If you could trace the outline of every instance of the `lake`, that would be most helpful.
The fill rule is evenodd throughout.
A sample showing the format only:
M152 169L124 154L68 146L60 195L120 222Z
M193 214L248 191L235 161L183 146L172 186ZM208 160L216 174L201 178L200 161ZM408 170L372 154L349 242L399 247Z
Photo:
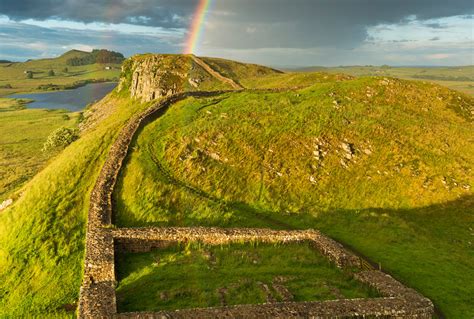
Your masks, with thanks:
M117 86L117 83L106 82L108 83L93 83L74 89L69 90L40 93L14 94L7 97L12 98L22 98L35 100L34 102L26 104L28 108L55 109L66 109L72 111L79 111L85 108L88 104L101 99L110 92Z

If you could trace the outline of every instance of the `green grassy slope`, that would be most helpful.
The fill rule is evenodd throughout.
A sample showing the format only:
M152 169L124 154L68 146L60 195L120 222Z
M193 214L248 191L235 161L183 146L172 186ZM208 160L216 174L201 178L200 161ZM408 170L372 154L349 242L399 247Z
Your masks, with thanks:
M282 302L282 296L274 288L274 284L282 285L295 297L290 300L300 301L331 300L341 298L353 298L376 297L375 293L352 278L350 272L346 273L337 268L307 243L300 244L273 245L263 244L256 245L248 244L238 244L210 247L197 244L183 247L172 247L148 253L119 255L117 268L119 284L117 288L118 307L120 312L139 311L149 311L204 307L213 307L222 305L223 298L228 305L243 304L267 303L267 296L261 285L268 285L270 298Z
M328 76L327 81L301 90L276 93L242 92L204 100L188 99L172 107L166 115L145 127L135 142L115 195L118 211L115 221L120 225L136 226L153 225L206 225L287 228L303 228L314 227L356 248L401 280L434 300L449 317L468 317L474 315L469 298L474 291L474 287L469 280L473 275L472 232L474 217L472 192L474 159L472 111L474 103L472 98L435 85L391 79L371 78L337 81ZM279 81L275 75L274 86L283 85L288 77L304 83L303 77L284 75Z
M106 64L113 68L110 70L105 70L103 64L95 64L79 66L68 66L65 61L74 57L82 57L89 53L76 50L71 50L56 58L35 60L19 63L0 63L0 97L19 92L41 91L38 86L52 84L60 87L69 86L73 86L79 81L117 80L120 74L120 64ZM27 79L24 71L33 71L33 79ZM55 76L49 76L48 73L51 69L55 72ZM67 66L68 72L63 71Z
M10 315L15 317L40 314L45 317L65 315L74 313L81 280L84 249L85 227L89 193L105 158L106 152L120 129L134 113L144 109L144 105L117 96L107 98L103 103L113 108L110 116L97 125L68 147L24 188L24 194L12 207L0 213L0 317Z
M7 99L0 99L0 143L1 147L0 156L0 203L4 200L16 190L20 188L24 183L30 179L46 164L47 160L57 154L57 151L42 152L42 147L48 136L51 132L60 127L76 127L78 114L59 110L26 109L21 100Z
M120 130L131 117L149 106L130 99L128 92L124 89L121 93L114 92L87 111L85 127L80 139L74 142L52 160L45 169L38 174L21 189L21 196L13 205L0 213L0 318L8 316L16 317L37 316L48 318L70 316L74 314L81 281L83 262L86 218L90 191L94 184L109 148ZM61 112L48 112L40 110L24 110L26 114L43 114L44 122L49 121L52 130L58 119L51 114L58 114L62 120ZM218 89L222 84L209 80L206 89ZM10 112L10 104L2 105L0 112ZM8 124L15 128L25 116L21 116L17 121ZM20 150L25 152L38 147L39 143ZM44 129L42 126L35 131L39 138ZM26 121L35 127L37 119Z
M313 71L323 71L333 73L342 73L357 76L384 76L395 77L405 79L425 81L436 83L474 96L474 66L449 67L388 67L366 66L355 66L324 68L320 67L312 68L306 68L299 70L304 72Z

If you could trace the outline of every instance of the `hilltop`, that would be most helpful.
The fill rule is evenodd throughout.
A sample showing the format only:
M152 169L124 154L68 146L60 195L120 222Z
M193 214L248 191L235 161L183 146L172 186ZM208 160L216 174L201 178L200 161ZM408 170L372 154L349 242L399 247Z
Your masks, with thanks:
M473 223L472 172L474 158L472 140L474 101L472 97L433 84L382 77L355 78L348 75L319 72L303 73L285 73L269 68L219 59L177 55L149 55L134 56L125 61L120 83L116 90L86 112L81 136L60 154L22 190L23 195L0 216L0 315L67 315L74 311L81 281L86 219L91 191L111 144L128 121L164 97L183 91L228 91L214 97L188 98L175 104L162 116L144 126L133 141L114 193L114 222L119 226L177 226L264 227L282 229L316 228L367 256L404 283L431 298L449 317L468 317L472 315L469 297L474 290L468 279L472 277L471 231L468 225ZM140 293L153 294L144 283Z

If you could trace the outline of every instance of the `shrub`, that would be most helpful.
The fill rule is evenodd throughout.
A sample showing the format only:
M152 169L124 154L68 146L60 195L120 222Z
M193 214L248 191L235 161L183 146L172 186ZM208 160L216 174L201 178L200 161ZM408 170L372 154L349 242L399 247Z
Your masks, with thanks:
M62 127L57 129L50 134L47 139L43 146L43 151L48 151L60 147L65 147L70 144L74 141L79 138L78 130L76 129Z
M49 70L48 75L49 76L54 76L55 74L56 73L52 70Z
M28 79L32 79L33 77L33 72L30 71L26 73L26 78Z

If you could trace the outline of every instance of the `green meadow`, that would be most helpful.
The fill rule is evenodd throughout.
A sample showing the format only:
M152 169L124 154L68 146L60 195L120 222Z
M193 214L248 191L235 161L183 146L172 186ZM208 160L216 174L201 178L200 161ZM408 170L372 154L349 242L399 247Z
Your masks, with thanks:
M353 279L350 273L346 273L337 268L307 243L279 245L257 244L236 244L221 246L207 246L196 244L174 246L149 253L120 254L117 259L118 280L117 297L119 312L169 310L202 307L212 307L224 305L259 304L271 301L305 301L328 300L344 298L353 298L376 297L376 293Z
M11 207L0 213L0 317L19 317L38 316L47 318L72 316L75 312L82 276L86 219L90 192L109 148L120 129L132 115L148 106L116 95L104 99L95 106L102 110L106 109L114 115L102 120L99 125L91 125L81 138L67 147L59 154L27 184L22 189L22 195Z
M47 164L49 159L55 156L59 150L54 150L43 152L42 149L44 143L51 132L60 127L77 127L78 113L72 113L61 110L27 109L26 101L11 99L0 99L0 143L1 147L0 158L0 202L5 200L41 170Z

